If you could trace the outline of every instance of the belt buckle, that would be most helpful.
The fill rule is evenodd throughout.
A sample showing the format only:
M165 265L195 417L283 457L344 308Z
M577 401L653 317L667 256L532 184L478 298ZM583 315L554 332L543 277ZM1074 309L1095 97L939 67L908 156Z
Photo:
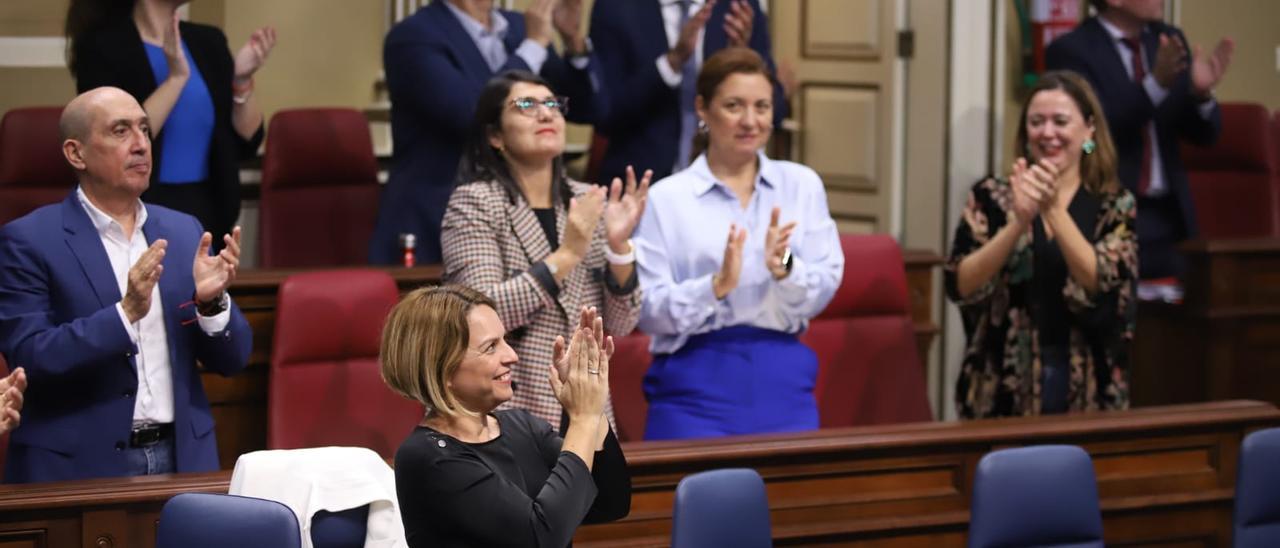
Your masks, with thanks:
M154 445L160 441L162 431L160 427L155 425L150 425L135 429L131 432L130 441L132 446L137 447L145 447Z

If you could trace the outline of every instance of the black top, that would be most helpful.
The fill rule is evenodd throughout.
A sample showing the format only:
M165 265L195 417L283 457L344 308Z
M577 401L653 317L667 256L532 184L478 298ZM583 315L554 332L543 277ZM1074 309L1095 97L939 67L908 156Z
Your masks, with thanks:
M205 81L214 105L214 124L208 159L210 194L217 217L213 226L203 227L214 235L215 248L220 244L222 234L229 233L240 213L241 191L239 165L240 159L254 157L264 135L261 125L250 140L243 139L232 126L232 82L234 75L234 62L224 34L217 27L185 22L179 26L182 39ZM158 88L144 45L132 17L118 19L73 39L76 62L76 85L78 94L102 86L118 87L129 93L141 104ZM151 187L157 187L162 157L162 140L158 134L153 136ZM148 201L150 195L144 194L143 201Z
M557 250L559 246L559 237L557 231L555 210L552 208L531 208L537 218L546 238L552 252Z
M1032 279L1036 296L1032 306L1032 317L1039 332L1039 342L1042 347L1052 346L1065 347L1069 344L1072 316L1063 293L1069 274L1069 270L1057 240L1048 238L1042 220L1037 220L1033 225L1033 238L1034 275ZM1077 191L1068 207L1068 213L1083 233L1095 224L1101 204L1100 200L1091 193L1082 188Z
M467 444L427 427L418 426L400 447L395 456L396 485L401 514L409 547L498 546L568 546L580 523L613 521L630 513L631 479L620 447L614 433L610 430L602 451L595 453L593 470L589 471L579 456L561 449L563 442L548 423L519 408L494 412L502 432L491 442Z

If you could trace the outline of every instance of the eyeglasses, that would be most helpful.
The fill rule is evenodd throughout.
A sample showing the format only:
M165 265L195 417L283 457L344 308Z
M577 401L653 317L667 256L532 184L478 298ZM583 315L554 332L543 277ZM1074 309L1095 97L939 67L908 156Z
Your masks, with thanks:
M509 104L515 107L517 111L526 116L533 117L537 116L539 106L544 107L549 112L555 113L557 112L562 116L566 115L568 110L568 97L549 97L541 99L536 99L532 97L522 97L511 100Z

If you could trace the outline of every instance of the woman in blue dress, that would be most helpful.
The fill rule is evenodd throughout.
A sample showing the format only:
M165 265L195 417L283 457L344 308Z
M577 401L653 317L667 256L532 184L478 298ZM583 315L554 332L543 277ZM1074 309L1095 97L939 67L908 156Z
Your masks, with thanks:
M214 237L215 247L220 247L224 235L230 235L238 219L241 200L239 170L240 159L254 156L262 140L263 113L254 96L254 74L261 68L275 43L275 30L268 26L253 32L247 43L233 57L224 34L216 27L179 21L177 10L188 0L71 0L67 13L66 34L71 43L68 60L79 93L103 86L119 87L134 96L147 113L153 138L153 171L144 201L169 207L195 216Z

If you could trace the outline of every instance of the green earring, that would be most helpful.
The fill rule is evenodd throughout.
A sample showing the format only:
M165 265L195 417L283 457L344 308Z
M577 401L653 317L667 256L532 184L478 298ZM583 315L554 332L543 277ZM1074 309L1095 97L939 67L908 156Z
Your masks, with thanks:
M1086 155L1091 154L1095 151L1097 146L1095 140L1089 139L1083 143L1082 148L1083 151Z

